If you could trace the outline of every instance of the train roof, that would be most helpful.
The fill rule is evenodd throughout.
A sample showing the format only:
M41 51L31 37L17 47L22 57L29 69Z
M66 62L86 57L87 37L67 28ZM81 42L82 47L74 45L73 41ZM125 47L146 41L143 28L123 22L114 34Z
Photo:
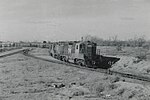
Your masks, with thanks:
M61 44L59 45L63 44L67 44L71 45L76 44L97 44L91 41L60 41L58 42L52 42L52 44Z
M97 44L95 42L89 41L82 41L79 43L90 44Z

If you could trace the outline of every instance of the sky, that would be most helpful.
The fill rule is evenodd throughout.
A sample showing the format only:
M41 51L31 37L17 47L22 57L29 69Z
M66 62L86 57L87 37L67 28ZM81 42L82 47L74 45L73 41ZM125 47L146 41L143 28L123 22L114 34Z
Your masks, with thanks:
M101 38L107 39L111 37L116 36L120 39L126 40L127 39L132 38L136 36L144 36L148 39L150 39L150 0L0 0L0 40L5 41L41 41L46 40L50 41L73 40L80 40L81 37L86 35L86 34L94 36Z

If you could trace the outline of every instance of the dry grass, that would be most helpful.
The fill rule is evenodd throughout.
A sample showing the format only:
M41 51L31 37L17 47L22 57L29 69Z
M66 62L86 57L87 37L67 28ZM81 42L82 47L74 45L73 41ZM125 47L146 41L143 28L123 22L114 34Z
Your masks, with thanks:
M144 88L144 86L135 84L131 84L126 82L121 82L121 79L118 77L105 75L103 74L85 70L78 69L76 68L58 64L51 63L30 58L24 56L20 54L16 55L14 55L1 60L0 63L0 68L2 73L0 73L0 98L3 100L63 100L76 99L78 96L78 100L81 98L89 100L92 100L96 98L101 99L99 100L106 98L106 99L111 98L110 100L118 100L115 98L122 98L119 100L126 100L126 97L130 99L134 98L138 98L139 94L133 90L139 91L134 87L136 87L141 90L143 90L139 92L144 95L145 94L149 93L150 92L149 88ZM96 97L85 98L92 95ZM144 96L142 97L145 98Z

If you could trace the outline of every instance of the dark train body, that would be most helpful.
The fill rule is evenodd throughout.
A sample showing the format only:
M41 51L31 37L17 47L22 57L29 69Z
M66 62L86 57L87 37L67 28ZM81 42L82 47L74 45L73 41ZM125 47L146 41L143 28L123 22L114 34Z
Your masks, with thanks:
M113 57L108 57L96 54L96 50L97 44L90 41L71 41L69 42L59 42L51 43L49 53L51 56L57 59L67 62L71 62L75 64L77 64L83 66L98 68L106 68L104 69L110 68L112 64L113 64L119 60L119 58Z

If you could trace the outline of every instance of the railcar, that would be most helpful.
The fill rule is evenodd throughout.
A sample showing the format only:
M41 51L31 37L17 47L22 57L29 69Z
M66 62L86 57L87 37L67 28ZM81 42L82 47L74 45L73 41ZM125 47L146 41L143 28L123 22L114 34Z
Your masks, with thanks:
M71 62L75 64L82 65L80 66L85 66L97 68L99 67L102 68L110 68L112 64L113 64L119 60L119 58L112 57L108 57L100 55L97 55L96 50L97 44L93 42L89 41L80 41L76 42L70 41L72 42L57 42L53 43L50 45L49 54L53 57L60 60L67 62Z

